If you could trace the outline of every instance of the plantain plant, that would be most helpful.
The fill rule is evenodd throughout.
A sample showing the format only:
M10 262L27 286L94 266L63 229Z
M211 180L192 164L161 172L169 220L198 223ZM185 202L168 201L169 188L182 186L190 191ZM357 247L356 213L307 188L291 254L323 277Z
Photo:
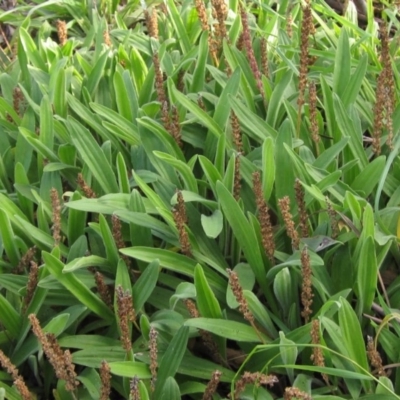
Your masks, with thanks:
M0 53L0 365L0 399L13 399L264 399L400 399L399 296L400 139L398 13L395 2L365 2L368 15L361 15L351 0L339 13L322 0L278 1L167 0L163 2L94 0L66 2L21 2L0 14L2 45Z

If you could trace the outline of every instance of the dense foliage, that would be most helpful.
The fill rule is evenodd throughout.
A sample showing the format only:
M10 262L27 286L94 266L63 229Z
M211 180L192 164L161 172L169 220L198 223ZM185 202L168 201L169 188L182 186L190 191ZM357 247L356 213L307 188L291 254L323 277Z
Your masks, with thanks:
M0 398L13 399L224 399L400 399L400 313L399 242L400 234L400 136L398 23L395 3L365 1L366 11L349 1L334 10L322 0L297 2L264 0L252 2L187 0L148 4L136 1L101 0L33 1L1 13L2 37L0 87L0 331Z

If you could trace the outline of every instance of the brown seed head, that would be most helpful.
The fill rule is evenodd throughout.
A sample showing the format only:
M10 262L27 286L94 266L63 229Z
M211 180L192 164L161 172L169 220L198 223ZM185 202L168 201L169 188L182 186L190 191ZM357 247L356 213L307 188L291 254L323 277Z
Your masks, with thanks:
M79 385L79 381L76 379L77 375L75 371L75 366L72 362L71 353L67 350L63 352L57 341L56 337L52 334L48 333L44 333L40 325L40 323L35 314L30 314L28 317L31 323L33 332L40 343L46 356L53 368L58 379L65 380L66 384L65 387L67 391L73 392Z
M202 30L205 31L209 31L209 28L207 15L205 5L203 0L195 0L195 5L198 15L198 17L201 23Z
M130 384L130 395L131 400L140 400L141 398L140 392L139 389L139 385L140 379L136 376L135 376L131 379Z
M111 294L109 288L106 284L104 279L104 275L97 271L95 271L94 276L97 289L98 293L99 293L100 297L107 306L112 310L113 310L113 303L111 298Z
M19 375L19 371L12 363L10 359L0 350L0 365L11 375L14 384L16 388L20 394L23 400L32 400L33 398L32 394L30 393L26 384L23 378Z
M330 221L332 234L331 235L332 239L336 239L338 237L339 233L339 227L335 210L334 210L332 205L328 198L326 196L327 211Z
M305 91L307 84L307 76L309 64L309 37L312 31L313 27L312 18L312 12L309 0L303 8L303 17L301 25L301 37L300 60L299 89L299 95L297 103L299 107L299 114L304 103L304 97Z
M247 321L254 323L254 317L248 306L248 304L243 292L243 290L236 272L229 269L227 269L229 276L229 283L231 287L236 300L239 304L239 310Z
M50 192L51 202L53 214L52 217L53 226L52 228L53 232L54 246L56 246L60 244L61 238L61 208L60 199L58 193L58 191L54 188L52 188Z
M312 297L313 299L312 284L312 271L310 262L310 258L306 245L301 252L301 257L302 271L301 269L302 277L302 288L301 299L303 307L303 311L301 313L302 317L305 319L305 323L308 323L310 315L312 314L311 306L313 302Z
M151 12L147 10L144 11L145 18L149 36L154 38L157 39L159 38L158 21L157 16L157 12L156 8L153 8Z
M325 367L324 358L324 356L321 348L316 346L317 347L313 347L313 353L310 358L315 366L324 367ZM312 322L311 327L311 340L312 344L319 345L320 343L320 331L319 333L320 327L319 320L315 318ZM327 375L326 374L322 374L322 376L328 387L329 385L329 380Z
M173 210L173 217L178 231L180 246L181 244L181 250L183 254L189 257L192 256L190 243L189 236L186 230L185 225L187 224L187 220L186 209L182 193L181 191L177 190L177 203Z
M268 54L268 42L266 38L264 37L262 37L261 42L261 70L263 75L268 78L269 76Z
M233 196L237 202L240 198L241 182L240 165L240 161L241 153L237 153L235 156L234 173Z
M299 179L295 179L295 195L298 208L298 211L300 219L299 226L300 224L300 231L303 238L305 238L309 237L308 216L307 210L306 209L305 196L303 187L301 184Z
M218 385L222 374L220 371L216 370L213 373L211 378L207 385L206 390L205 388L204 394L202 399L205 400L211 400L213 399L213 395L216 391Z
M106 46L111 47L112 45L111 38L110 40L110 35L108 29L107 29L103 31L103 39Z
M151 380L151 391L154 392L157 378L157 372L158 364L157 360L158 350L157 341L158 333L155 328L151 325L149 336L149 342L150 364L150 369L152 377Z
M256 202L258 210L258 218L260 223L261 229L262 241L263 247L268 257L272 264L274 264L275 242L274 243L273 228L271 222L269 213L269 209L265 200L262 188L260 172L256 171L253 175L253 190L255 194Z
M23 313L25 313L32 299L36 289L38 281L39 271L37 263L31 261L31 266L28 279L26 294L23 301L23 308L22 306Z
M111 375L110 371L111 371L109 364L104 360L101 362L100 371L101 388L100 391L100 400L108 400L110 396L111 390Z
M20 274L24 273L25 269L29 267L35 256L36 252L36 246L32 246L34 247L29 248L25 254L23 255L18 264L17 267L14 268L13 273L16 274Z
M299 237L294 224L292 215L290 211L290 200L288 196L284 196L283 198L278 200L278 203L285 225L288 236L291 238L292 242L292 246L295 250L299 249Z
M242 141L241 132L239 121L239 120L234 111L232 110L230 114L230 118L232 131L232 136L235 147L237 151L237 152L242 153L243 149Z
M264 385L272 386L279 381L276 376L263 374L259 372L252 373L248 372L244 372L240 379L235 383L234 399L239 399L241 394L245 388L246 385L248 384Z
M136 316L134 310L132 306L132 296L128 290L126 291L123 290L122 286L118 286L116 289L117 299L117 311L119 320L121 335L121 342L123 347L126 352L130 351L132 347L131 338L130 328L129 323L134 321Z
M78 173L77 182L80 187L84 193L84 195L88 198L95 198L97 197L96 193L92 190L83 177L82 173Z
M287 387L284 394L283 399L286 400L301 400L299 399L306 400L312 400L312 397L307 393L303 391L302 391L296 387Z
M384 368L383 367L382 359L374 344L373 338L369 336L368 335L367 349L367 353L371 366L372 366L376 369L379 376L386 376L386 373Z
M66 44L67 40L67 27L66 22L61 20L57 20L57 30L59 42L61 46L64 46Z
M318 144L320 141L319 130L317 118L317 95L316 86L314 82L315 81L309 81L309 99L310 115L311 133L314 143Z
M243 42L246 53L249 60L250 66L256 81L257 87L265 103L265 94L260 72L258 66L255 56L251 38L250 29L248 23L248 19L246 10L240 4L240 11L242 23L243 31L242 33L243 37Z

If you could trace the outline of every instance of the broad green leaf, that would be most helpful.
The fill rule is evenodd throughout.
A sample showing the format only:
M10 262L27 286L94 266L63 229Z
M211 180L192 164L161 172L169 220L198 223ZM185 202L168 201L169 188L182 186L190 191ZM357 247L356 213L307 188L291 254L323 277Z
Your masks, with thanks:
M349 39L347 29L343 28L340 32L339 40L335 55L333 82L333 92L337 94L342 98L346 92L350 77L350 67L351 57L349 45Z
M345 106L347 106L355 102L362 86L365 75L367 70L368 64L368 56L365 54L359 61L356 69L352 75L348 84L345 88L344 92L341 93L341 97ZM336 67L335 70L336 73Z
M75 277L73 273L63 274L64 265L59 260L49 253L43 251L42 255L44 259L46 267L53 276L81 303L88 307L89 309L102 318L108 321L113 321L114 316L110 309L106 306L102 300L101 300Z
M204 84L206 72L206 67L207 59L209 51L208 44L208 39L209 35L208 31L203 31L200 37L198 48L198 52L199 52L193 74L191 89L191 93L199 93L204 88Z
M275 180L276 170L275 166L274 147L274 143L272 138L268 138L264 140L262 148L262 164L263 168L262 179L262 186L265 200L268 201L272 193Z
M196 294L197 306L199 310L201 316L208 318L222 318L222 312L219 303L207 281L206 277L202 268L198 263L195 268L194 277L194 282L196 289Z
M92 255L88 255L90 256L80 257L82 258L77 258L73 260L64 266L63 271L65 273L73 272L74 271L82 268L95 267L103 267L108 268L110 267L110 263L108 260L98 256Z
M21 316L4 296L0 294L0 310L1 308L0 319L1 323L13 338L17 338L21 325Z
M269 290L263 261L259 246L257 245L258 241L255 234L243 212L238 204L231 194L221 182L217 182L216 188L223 212L244 253L247 260L251 267L258 282L261 286L265 293Z
M346 299L342 298L340 300L341 306L338 311L339 324L343 337L343 341L342 345L346 347L351 359L367 371L368 369L368 364L364 341L359 321L356 314ZM370 383L364 382L364 389L368 392L370 389Z
M353 181L350 186L356 191L362 192L362 196L368 197L372 192L375 187L379 182L381 178L385 165L386 159L384 156L380 156L371 161L360 173Z
M179 386L176 381L173 377L168 377L165 383L161 392L161 398L163 398L173 400L181 400L181 395L180 391Z
M106 250L107 258L111 266L116 267L118 263L119 259L119 255L117 246L112 232L104 216L100 214L99 218L99 222L100 230L105 250Z
M111 373L118 376L131 378L136 376L140 379L147 379L151 378L151 374L148 366L140 362L130 361L125 361L115 362L109 362L110 370L111 368Z
M280 354L284 364L294 364L296 361L298 354L298 350L296 344L292 341L286 338L283 332L279 332L280 340L280 344L283 345L280 350ZM286 368L287 373L291 382L293 382L294 378L294 372L292 368ZM298 385L295 386L298 387Z
M191 45L186 29L182 20L180 12L178 11L177 4L172 0L167 0L166 3L168 7L170 14L170 21L174 27L176 33L176 37L179 39L178 42L182 49L182 53L185 54L189 52L191 48Z
M159 263L157 259L156 259L147 266L142 273L139 278L135 283L132 289L133 304L136 311L140 311L143 307L153 291L157 283L159 276Z
M199 121L202 124L209 129L211 133L215 135L218 139L223 133L223 132L217 123L204 111L195 103L186 96L180 92L175 88L173 88L173 95L177 98L178 102L195 116Z
M173 337L167 349L159 363L159 367L157 372L157 376L156 387L154 393L154 397L158 398L166 382L169 377L174 377L180 366L183 356L187 349L187 344L189 336L189 328L183 325Z
M201 216L201 223L205 233L206 233L207 237L211 238L215 238L218 237L221 232L223 228L223 216L220 210L216 210L209 216L207 216L203 214Z
M19 263L20 257L19 251L17 245L12 227L8 216L4 209L0 209L0 230L1 238L4 248L6 254L13 266L17 267Z
M363 240L360 252L357 268L357 278L356 280L358 300L357 305L357 312L360 317L364 313L368 313L371 311L371 307L375 297L377 283L378 279L378 268L373 237L369 236Z
M224 338L236 341L253 342L258 343L260 342L260 338L252 327L243 323L238 322L229 320L209 318L193 318L195 319L190 319L185 322L185 325L189 327L193 327L198 329L202 329ZM268 338L263 336L264 340L268 342Z
M171 165L181 176L185 186L186 190L196 193L198 192L197 183L194 175L190 167L185 163L168 154L157 151L153 151L154 155L160 159Z
M91 133L73 118L69 117L67 123L72 140L85 163L87 164L92 174L97 180L105 193L116 193L119 191L115 176L108 161L103 152L93 137Z
M158 258L161 266L170 270L192 277L194 276L194 272L197 262L183 255L175 253L175 252L157 248L136 246L129 248L121 249L120 252L134 258L147 262L151 262ZM213 271L207 268L205 274L210 284L216 289L218 289L225 284L225 280L218 275Z

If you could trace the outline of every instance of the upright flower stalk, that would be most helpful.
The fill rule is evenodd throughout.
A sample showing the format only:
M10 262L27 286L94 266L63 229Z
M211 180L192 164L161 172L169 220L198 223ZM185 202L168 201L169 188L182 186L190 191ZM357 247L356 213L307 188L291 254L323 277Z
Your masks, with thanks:
M297 134L298 137L300 133L301 116L302 110L305 100L305 92L307 84L307 77L309 66L309 36L313 30L312 16L310 0L306 0L305 5L303 8L303 17L301 25L301 35L300 39L301 43L300 48L300 62L299 85L299 96L297 101L298 107Z
M240 3L240 12L242 24L242 30L243 28L242 35L243 45L247 56L249 60L250 66L256 81L257 87L265 104L266 101L265 94L260 71L256 60L252 43L251 35L249 26L247 13L244 7Z

